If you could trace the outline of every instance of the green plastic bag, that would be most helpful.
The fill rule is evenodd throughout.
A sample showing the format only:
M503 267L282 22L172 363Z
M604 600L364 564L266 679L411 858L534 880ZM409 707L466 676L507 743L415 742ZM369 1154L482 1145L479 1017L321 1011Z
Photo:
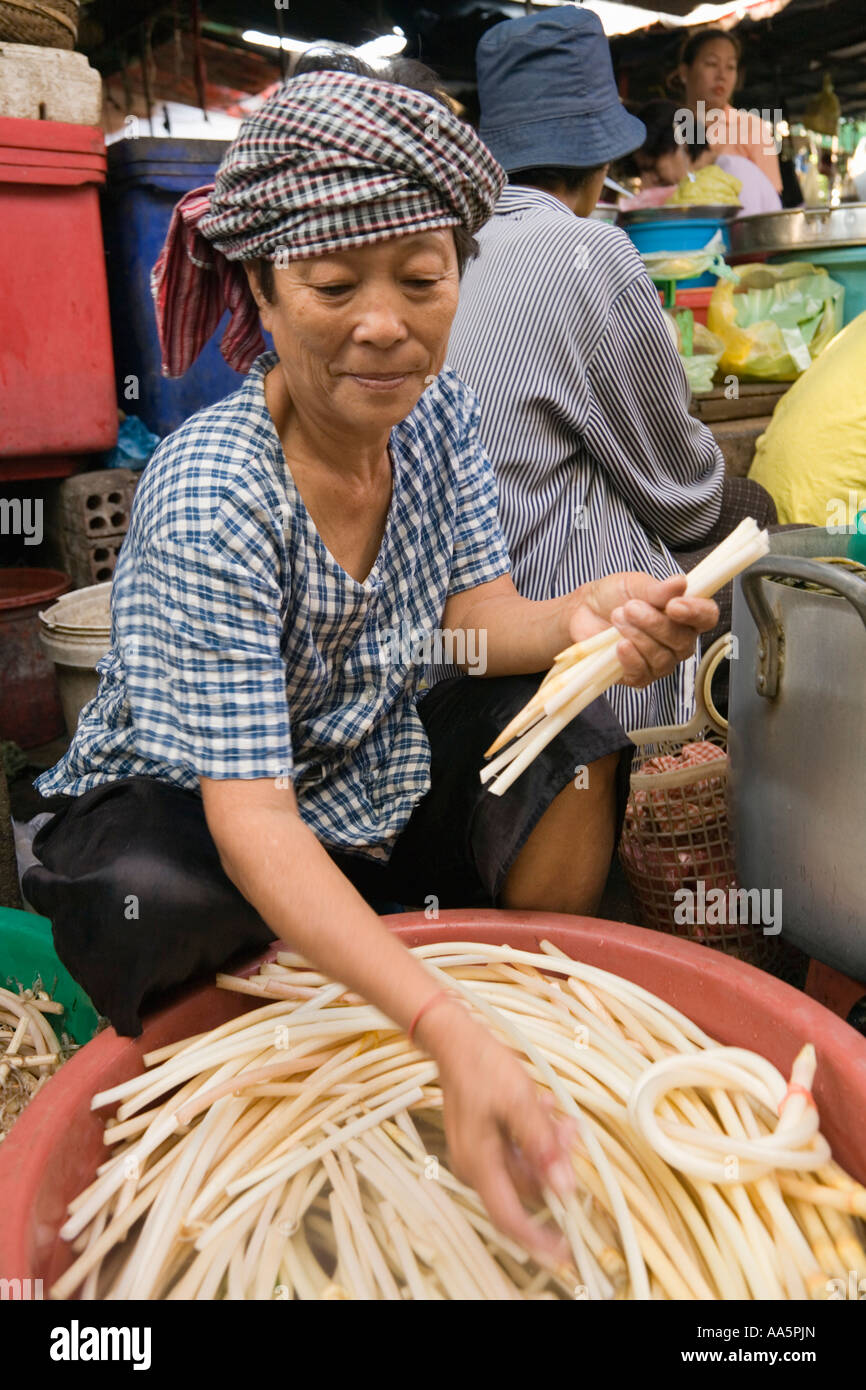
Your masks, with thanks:
M761 380L790 381L801 375L843 326L844 287L830 278L826 270L802 261L773 266L753 264L738 267L739 285L721 280L714 289L708 310L707 327L725 343L720 365L723 372Z
M665 316L671 328L672 336L678 348L683 366L693 395L704 393L712 390L715 373L724 348L723 342L703 325L694 321L691 309L672 314L667 310Z

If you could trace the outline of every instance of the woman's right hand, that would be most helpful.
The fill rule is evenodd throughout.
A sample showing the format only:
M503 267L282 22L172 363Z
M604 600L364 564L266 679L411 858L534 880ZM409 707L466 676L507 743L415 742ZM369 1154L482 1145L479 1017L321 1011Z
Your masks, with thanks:
M477 1191L496 1227L534 1255L547 1261L569 1259L568 1247L561 1235L534 1222L521 1199L539 1197L546 1185L562 1196L574 1190L575 1177L567 1149L574 1123L555 1119L550 1106L519 1059L495 1038L489 1030L468 1016L458 1001L449 1001L421 1021L417 1038L438 1062L444 1101L444 1121L451 1165L456 1176Z

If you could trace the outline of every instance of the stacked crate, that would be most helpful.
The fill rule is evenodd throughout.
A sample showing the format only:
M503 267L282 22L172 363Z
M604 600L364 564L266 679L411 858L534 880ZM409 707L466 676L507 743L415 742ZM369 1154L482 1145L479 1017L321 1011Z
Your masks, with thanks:
M49 521L49 534L59 553L63 568L77 588L104 582L112 578L118 555L127 530L134 492L140 474L121 468L95 471L79 474L65 480L58 490Z

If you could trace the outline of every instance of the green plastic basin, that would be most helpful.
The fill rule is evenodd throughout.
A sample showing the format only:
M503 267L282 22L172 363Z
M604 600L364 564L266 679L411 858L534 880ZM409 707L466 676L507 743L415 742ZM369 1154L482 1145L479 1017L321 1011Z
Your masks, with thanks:
M40 982L43 989L64 1006L64 1015L50 1016L49 1020L56 1031L67 1034L76 1044L88 1043L97 1031L98 1015L90 999L61 963L54 948L51 923L48 919L28 912L0 907L0 986L17 993L20 987L28 989Z

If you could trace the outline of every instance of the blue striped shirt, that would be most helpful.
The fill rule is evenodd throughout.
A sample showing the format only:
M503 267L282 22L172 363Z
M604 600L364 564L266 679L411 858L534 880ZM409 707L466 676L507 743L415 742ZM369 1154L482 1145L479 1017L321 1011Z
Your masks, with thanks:
M37 780L40 792L76 795L104 782L142 774L195 790L200 779L291 779L302 816L324 844L384 858L429 784L429 744L414 702L426 661L422 638L402 642L403 633L429 634L439 628L447 596L495 579L510 569L497 518L495 479L478 441L478 404L454 374L445 369L423 394L413 413L391 431L392 499L378 558L363 584L356 581L330 556L294 484L264 397L264 376L277 361L274 352L259 357L238 392L191 418L159 446L140 484L112 587L112 646L101 662L98 693L82 712L74 740L62 761Z
M447 361L481 401L481 437L498 477L501 522L518 591L533 600L559 596L593 579L622 570L641 570L663 579L680 570L669 548L695 548L718 521L725 463L709 429L688 414L689 387L653 286L634 247L622 231L594 220L579 218L552 194L516 185L505 188L492 220L479 232L480 256L466 268ZM645 691L615 686L608 697L626 729L685 720L693 713L694 658Z

